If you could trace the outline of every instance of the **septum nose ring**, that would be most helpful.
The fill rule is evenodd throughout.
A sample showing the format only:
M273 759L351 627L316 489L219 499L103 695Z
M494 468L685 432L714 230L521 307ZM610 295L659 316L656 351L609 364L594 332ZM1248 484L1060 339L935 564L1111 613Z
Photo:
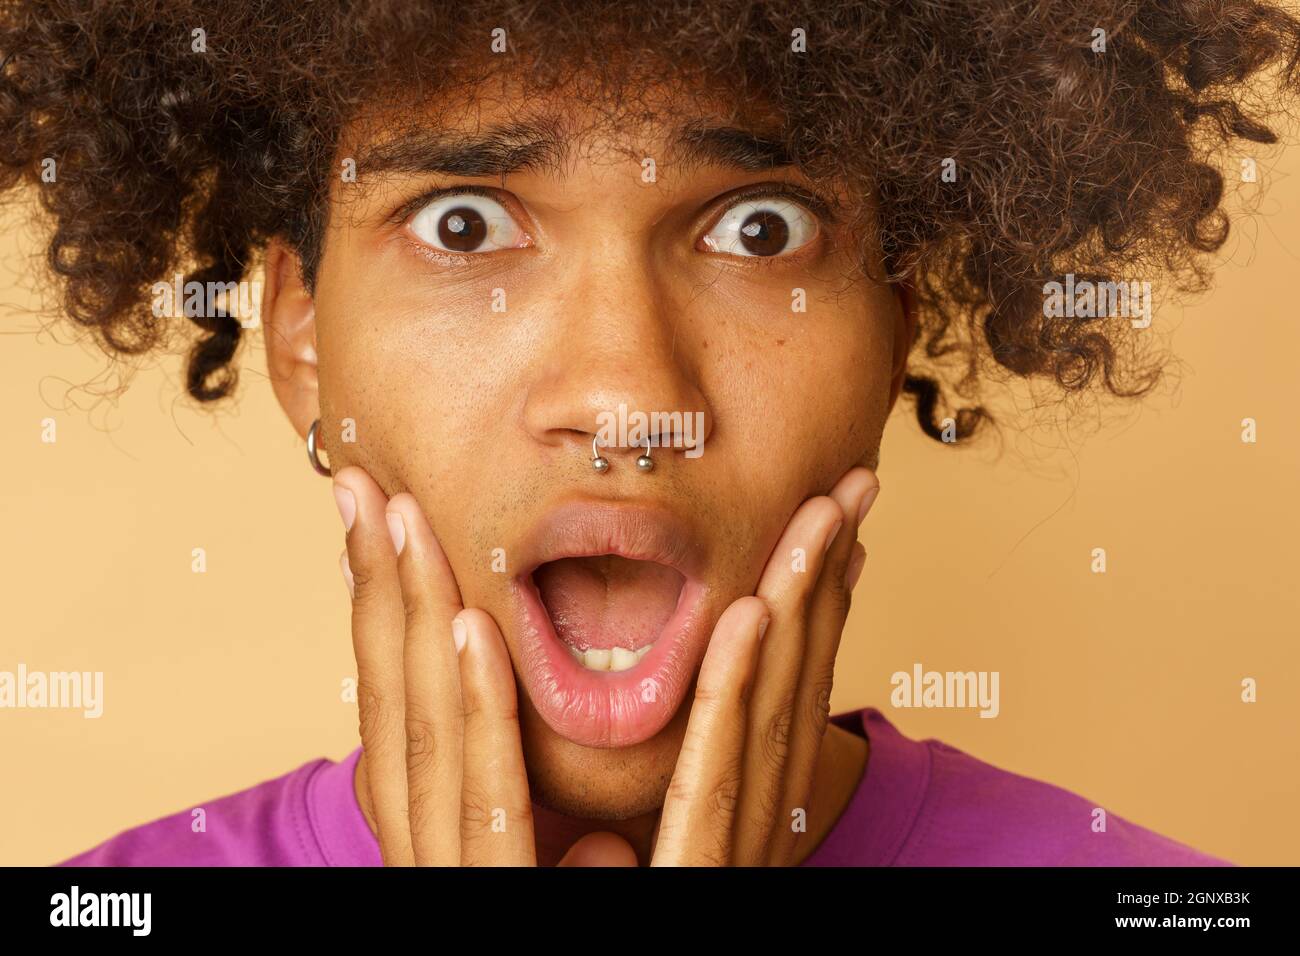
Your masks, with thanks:
M610 461L602 456L598 449L598 436L593 436L592 449L592 468L599 473L606 473L610 467ZM641 473L648 473L654 469L654 463L650 451L651 445L647 437L645 445L645 452L636 459L636 466Z

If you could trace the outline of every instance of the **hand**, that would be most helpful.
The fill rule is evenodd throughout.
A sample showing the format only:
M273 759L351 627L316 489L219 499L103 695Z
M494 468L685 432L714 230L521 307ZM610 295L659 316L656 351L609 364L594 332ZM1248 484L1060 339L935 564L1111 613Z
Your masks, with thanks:
M455 576L417 501L405 492L389 499L364 470L351 465L335 477L335 495L348 532L341 563L352 597L352 637L358 669L358 709L368 788L384 865L536 865L533 822L518 722L516 688L507 648L492 617L480 609L464 609ZM579 844L565 857L581 858Z
M334 483L348 533L342 567L353 598L352 636L358 665L358 700L367 782L385 865L535 865L532 816L518 724L516 690L508 652L494 620L484 611L464 608L454 575L415 498L402 493L389 500L362 468L342 468ZM870 472L855 468L828 496L810 499L792 517L754 596L738 600L721 616L705 657L684 744L660 820L653 864L789 863L797 837L778 809L764 815L764 806L804 807L826 722L834 659L852 585L866 555L855 534L839 528L845 514L864 514L879 487ZM573 845L559 865L616 865L636 862L630 847L610 833L592 833ZM793 571L790 554L798 546L807 553L806 571ZM773 632L759 650L760 626L770 620ZM807 544L830 541L828 551Z
M703 662L683 744L660 817L651 865L788 865L795 861L799 835L793 825L798 811L806 811L814 770L828 722L834 663L853 588L865 560L865 549L857 540L857 529L880 489L875 475L865 468L853 468L828 495L811 498L795 512L771 556L754 596L737 599L719 618ZM795 548L806 554L806 570L796 570Z

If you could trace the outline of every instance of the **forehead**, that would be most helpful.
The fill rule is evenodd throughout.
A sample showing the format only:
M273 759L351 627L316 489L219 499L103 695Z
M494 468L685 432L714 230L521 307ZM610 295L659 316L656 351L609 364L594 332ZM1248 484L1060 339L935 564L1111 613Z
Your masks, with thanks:
M345 130L340 150L355 159L358 179L394 174L440 173L473 177L532 171L562 177L575 163L608 160L671 162L680 168L701 164L727 165L749 173L791 165L792 160L779 118L750 104L743 107L699 86L624 80L616 90L585 88L581 77L539 93L509 74L498 74L451 91L397 107L390 104L363 114Z

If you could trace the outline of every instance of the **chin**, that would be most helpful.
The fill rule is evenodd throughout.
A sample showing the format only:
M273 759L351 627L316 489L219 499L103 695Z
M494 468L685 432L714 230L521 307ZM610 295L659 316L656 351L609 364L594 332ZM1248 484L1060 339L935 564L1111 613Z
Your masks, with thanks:
M528 771L531 801L561 814L580 819L613 821L633 819L658 810L663 804L680 749L689 708L683 708L681 714L650 741L622 748L590 748L558 736L528 702L522 702L520 719L525 761Z

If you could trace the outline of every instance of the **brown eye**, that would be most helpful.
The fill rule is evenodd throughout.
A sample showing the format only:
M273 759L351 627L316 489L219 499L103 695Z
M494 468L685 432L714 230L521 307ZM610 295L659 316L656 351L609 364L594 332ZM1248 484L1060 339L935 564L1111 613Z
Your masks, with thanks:
M438 224L438 236L444 246L454 251L463 252L474 252L485 240L487 233L487 222L477 211L466 206L459 206L441 215Z
M817 219L810 211L792 200L775 197L741 201L727 210L701 242L708 251L748 257L774 257L796 251L815 238L818 230Z
M507 248L517 248L528 244L528 236L501 203L488 196L471 193L451 193L434 199L418 211L410 222L409 230L424 242L440 250L456 253L485 253Z
M764 210L751 214L739 229L739 240L746 250L757 256L770 256L779 254L787 245L790 233L789 227L784 219L772 212Z

